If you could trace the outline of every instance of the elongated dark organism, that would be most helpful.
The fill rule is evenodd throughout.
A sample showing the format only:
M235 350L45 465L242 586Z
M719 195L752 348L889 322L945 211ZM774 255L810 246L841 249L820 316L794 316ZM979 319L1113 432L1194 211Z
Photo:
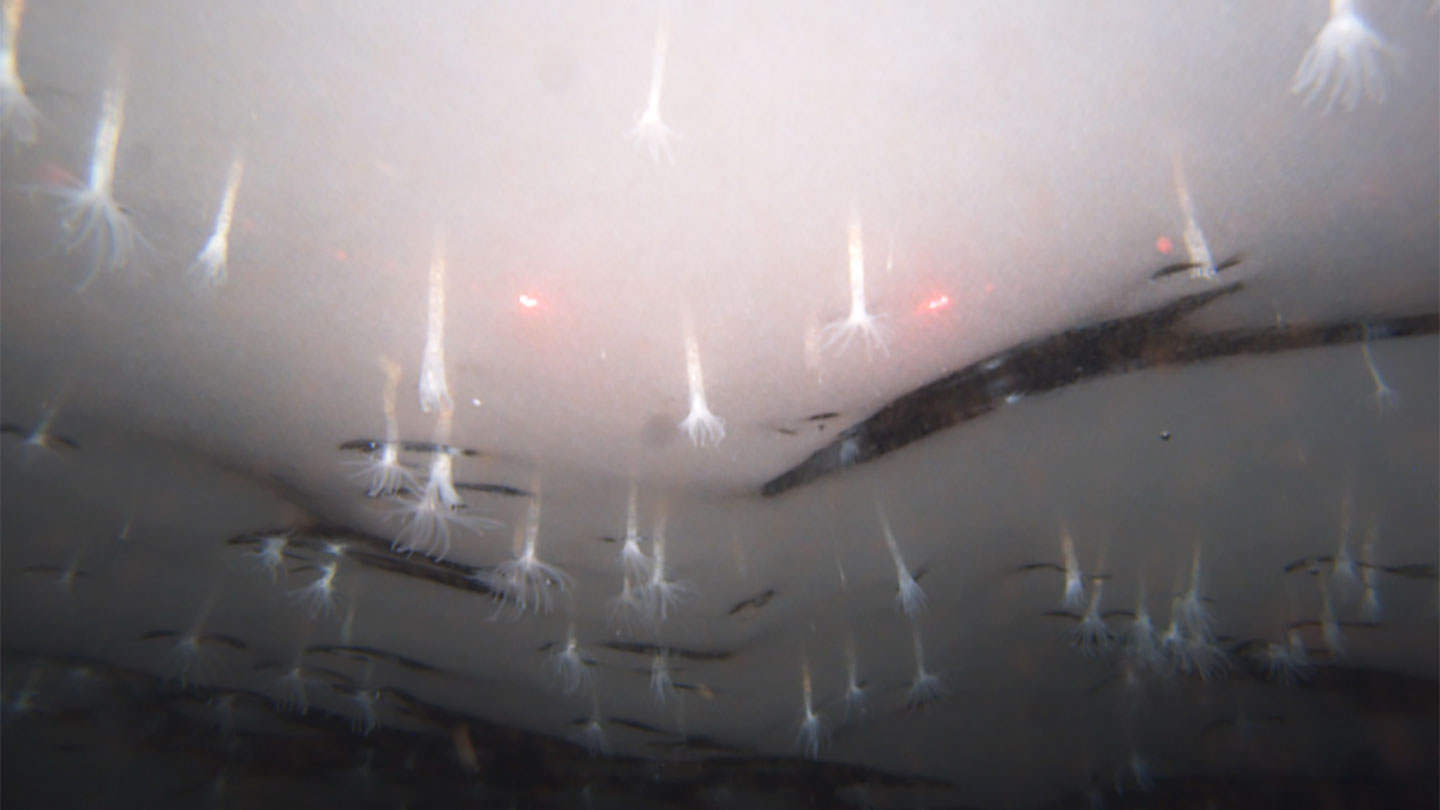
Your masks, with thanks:
M434 443L434 442L414 440L404 440L399 443L401 449L405 451L430 454L443 453L467 457L475 457L481 455L478 450ZM387 442L383 440L362 438L349 440L341 443L338 449L342 451L351 452L375 453L384 448Z
M345 558L365 566L481 595L492 595L492 590L476 577L481 569L449 561L438 561L423 556L401 553L392 549L390 541L347 526L316 525L302 528L291 527L275 530L264 534L284 535L289 538L285 557L297 560L296 550L317 555L328 555L338 548ZM251 532L229 539L226 544L245 545L257 542L259 533Z
M306 654L329 654L359 660L372 661L383 661L416 671L434 674L447 674L443 670L415 659L396 653L368 646L323 644L306 648Z
M1151 280L1156 280L1202 267L1200 262L1187 262L1167 265L1154 272L1151 276ZM1244 261L1244 254L1237 254L1215 265L1214 269L1217 274L1238 265Z
M464 490L514 497L533 497L533 493L516 487L500 484L461 482L457 482L453 485L456 490Z
M76 441L68 437L48 431L48 418L35 428L26 428L13 423L6 423L0 424L0 434L10 433L18 436L28 444L34 445L46 449L54 449L62 447L77 450L81 447Z
M735 653L727 651L714 651L692 650L642 642L626 641L601 642L600 647L619 652L649 657L663 653L668 657L694 661L722 661L731 659Z
M1236 728L1242 733L1246 733L1252 725L1260 723L1283 724L1287 721L1283 716L1267 714L1251 714L1242 711L1240 714L1219 718L1205 725L1198 734L1202 739L1213 732Z
M822 421L837 418L842 415L838 412L829 411L815 414L805 418L805 421Z
M164 696L164 702L173 705L189 705L195 707L213 707L223 700L242 701L256 707L267 706L272 700L266 695L249 690L209 685L193 685L186 688Z
M444 453L452 456L475 457L481 455L478 450L447 445L426 441L405 440L401 442L401 448L408 452L416 452L430 454Z
M1319 555L1298 559L1284 566L1283 572L1288 574L1304 569L1307 573L1316 574L1323 565L1330 565L1334 563L1334 557L1329 555Z
M236 637L224 634L215 634L200 634L195 637L196 643L213 644L222 644L236 650L244 651L248 649L248 643ZM143 641L159 639L181 638L188 635L185 631L163 630L146 631L139 639Z
M385 687L376 691L383 705L391 705L405 714L428 720L433 713L430 706L408 691L394 687Z
M711 699L724 692L717 691L713 688L701 683L694 683L679 681L672 681L670 687L675 690L693 692L707 699ZM641 674L649 674L649 670L645 670Z
M1360 620L1347 620L1335 622L1340 627L1346 629L1376 629L1382 627L1381 622ZM1323 629L1324 622L1320 619L1307 619L1293 622L1287 626L1287 630L1301 630L1309 628Z
M1362 569L1372 569L1396 576L1413 579L1430 580L1440 578L1440 568L1433 564L1420 563L1395 565L1391 566L1371 564L1357 561L1355 564ZM1322 568L1336 563L1333 555L1313 555L1288 563L1282 570L1287 574L1302 570L1306 573L1313 575L1318 574Z
M328 687L341 687L349 689L354 689L356 685L353 678L337 670L324 667L312 666L307 665L303 667L305 673L312 678L316 676ZM295 666L295 662L281 662L273 660L267 660L254 665L253 670L257 672L277 671L282 672L289 670Z
M1014 570L1020 573L1035 571L1051 571L1063 574L1067 574L1067 568L1062 564L1047 562L1032 562L1017 565ZM1102 573L1100 574L1087 575L1086 578L1092 581L1109 581L1112 575ZM923 568L917 570L914 577L918 582L927 569Z
M653 749L675 753L686 752L727 755L731 756L740 755L748 756L755 753L755 749L724 743L705 735L691 735L675 739L660 741L650 741L645 744Z
M297 530L293 527L283 527L274 529L248 532L230 538L225 541L225 545L261 545L267 537L288 537Z
M24 568L22 572L28 575L51 574L56 575L58 581L65 582L79 578L93 576L89 572L77 569L70 566L38 565Z
M1188 315L1225 296L1239 292L1244 286L1238 282L1187 296L1144 313L1079 327L1031 341L978 362L896 398L865 420L841 432L836 439L797 466L762 485L761 494L770 498L844 467L870 461L941 430L981 417L1014 397L1030 396L1068 386L1089 378L1141 368L1169 338L1172 342L1174 326Z
M744 611L754 612L765 606L773 599L776 594L775 589L769 589L756 596L741 601L736 604L728 611L727 615L734 616Z
M1391 566L1371 566L1361 563L1362 567L1374 567L1386 573L1412 579L1431 580L1440 579L1440 568L1432 564L1410 564Z
M794 467L763 484L759 493L770 498L849 466L873 460L934 433L979 418L1009 402L1073 385L1094 378L1155 367L1193 364L1235 355L1259 355L1360 341L1433 334L1440 330L1440 312L1375 320L1352 320L1313 325L1293 324L1202 333L1181 331L1182 319L1221 298L1243 290L1241 281L1190 295L1144 313L1083 326L1021 344L898 397L866 419L842 431L837 438Z
M482 595L493 596L494 592L479 576L481 569L445 561L440 563L425 557L407 557L391 552L382 555L369 552L350 553L349 558L369 567L402 575L444 586Z
M658 735L668 735L670 732L637 720L620 717L607 717L606 722L610 724L614 724L644 733Z

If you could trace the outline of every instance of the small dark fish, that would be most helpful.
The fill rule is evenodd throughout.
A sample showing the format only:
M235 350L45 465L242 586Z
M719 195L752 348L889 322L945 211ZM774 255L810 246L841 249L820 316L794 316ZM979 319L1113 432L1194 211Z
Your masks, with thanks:
M1025 572L1041 570L1058 572L1063 574L1067 573L1065 567L1059 564L1046 562L1034 562L1018 565L1015 570L1019 572ZM1107 574L1085 575L1085 580L1092 583L1108 581L1113 575ZM917 582L921 579L922 572L926 569L918 569L914 577Z
M1334 560L1332 556L1324 555L1326 556L1311 556L1296 560L1284 566L1283 572L1288 574L1304 569L1307 573L1314 574L1318 574L1322 565L1333 564Z
M1053 563L1037 562L1035 563L1027 563L1017 566L1016 570L1021 572L1039 570L1051 570L1065 574L1066 568L1062 565Z
M355 689L355 683L354 679L343 673L332 669L307 665L302 669L308 678L318 678L328 687L338 691L342 688L347 689ZM294 662L281 662L273 660L269 660L254 665L253 670L258 672L269 671L288 671L295 666Z
M1440 570L1434 564L1408 564L1393 566L1373 566L1392 575L1415 579L1425 579L1432 580L1440 578Z
M707 700L713 699L717 696L718 692L705 684L701 683L692 683L675 681L671 683L672 688L676 690L692 692Z
M23 568L23 572L27 574L51 574L56 575L57 579L62 581L82 577L88 577L92 575L88 572L67 567L54 566L50 565L40 565Z
M456 490L465 490L514 497L533 497L533 493L516 487L500 484L461 482L457 482L453 485Z
M443 453L454 456L475 457L480 455L478 450L463 448L431 442L406 440L401 442L401 448L406 451L434 454Z
M758 595L741 601L729 610L727 615L734 616L742 612L752 613L757 611L765 606L773 599L776 594L775 589L769 589Z
M689 752L733 755L748 754L753 751L743 747L722 743L710 737L702 735L693 735L679 739L664 741L652 741L647 743L648 747L671 752Z
M841 414L838 412L823 412L806 417L805 421L820 421L838 418Z
M415 659L396 653L367 646L322 644L306 648L306 653L328 654L353 660L376 661L383 661L416 671L435 674L444 674L443 670Z
M1167 265L1160 268L1151 275L1151 280L1155 280L1197 268L1201 265L1195 262L1186 262Z
M196 637L196 642L202 644L222 644L237 650L243 651L248 649L248 644L239 638L224 634L204 634ZM176 638L183 638L186 634L180 631L170 630L153 630L145 633L139 639L143 641L148 640Z
M233 636L222 634L205 634L198 637L198 641L202 643L218 643L242 651L248 649L248 644L242 640Z
M294 530L293 526L279 529L243 533L225 541L226 545L260 545L269 537L289 537Z
M644 733L659 735L664 735L670 733L657 727L633 719L618 717L611 717L606 719L607 723L629 728Z
M439 453L469 457L479 456L479 451L426 441L410 440L399 441L400 448L408 452L414 452L434 454ZM387 445L388 441L373 439L364 438L348 440L339 445L340 451L355 451L367 453L374 453L379 451Z
M48 428L48 419L35 428L25 428L13 423L6 423L0 424L0 434L9 433L19 436L27 443L47 449L54 449L61 447L79 450L80 446L76 441L68 437L50 432Z
M1154 272L1151 276L1151 280L1155 280L1202 267L1200 262L1186 262L1167 265ZM1237 254L1216 264L1214 269L1217 274L1238 265L1244 261L1244 254Z
M733 657L734 653L726 651L714 651L694 650L663 646L649 643L628 641L603 642L600 646L614 651L638 655L651 656L664 652L668 657L696 661L721 661L728 660Z
M1243 711L1234 716L1220 718L1212 721L1202 728L1199 736L1203 738L1212 732L1234 728L1244 733L1254 727L1258 723L1283 724L1285 720L1284 716L1264 714L1253 715Z

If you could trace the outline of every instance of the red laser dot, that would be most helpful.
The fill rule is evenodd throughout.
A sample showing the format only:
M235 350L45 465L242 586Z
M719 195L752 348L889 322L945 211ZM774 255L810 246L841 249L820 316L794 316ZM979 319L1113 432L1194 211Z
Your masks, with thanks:
M923 308L928 311L935 312L948 308L951 302L948 295L941 295L926 302Z
M1174 248L1174 244L1170 238L1166 236L1159 236L1155 243L1157 250L1162 254L1169 255Z
M539 305L539 299L526 294L522 294L518 296L518 300L521 306L527 309L532 309Z

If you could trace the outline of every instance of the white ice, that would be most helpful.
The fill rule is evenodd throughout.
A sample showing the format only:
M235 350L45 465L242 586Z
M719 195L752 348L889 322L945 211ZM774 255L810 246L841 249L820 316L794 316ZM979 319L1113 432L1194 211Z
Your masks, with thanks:
M538 486L531 501L523 530L523 545L517 556L498 565L484 580L501 602L494 617L504 616L508 608L516 619L530 609L537 615L551 613L554 608L554 596L568 593L572 585L572 579L559 568L543 562L538 558L538 535L541 510L540 496Z
M674 686L669 673L667 650L661 649L654 654L652 661L650 683L650 692L657 705L663 706L668 698L673 696Z
M859 675L858 668L858 657L853 636L847 634L845 649L847 684L844 700L845 717L846 721L860 718L866 713L868 706L868 701L864 688L864 684Z
M808 660L802 657L803 718L798 728L795 744L796 749L807 758L814 760L819 758L819 754L828 737L823 718L814 711L812 686Z
M565 642L549 654L547 661L548 668L560 684L562 692L567 696L578 694L591 684L590 662L582 656L579 648L574 626L572 621Z
M610 748L602 723L603 719L598 705L598 696L592 692L592 707L589 715L573 738L575 742L585 749L591 758L609 754Z
M848 235L849 279L851 303L849 314L844 318L827 324L821 332L825 347L842 351L858 336L864 345L868 360L875 351L888 355L885 331L875 316L868 311L866 304L862 229L859 218L856 214L851 220Z
M1218 280L1218 273L1207 241L1199 224L1197 210L1189 189L1180 154L1177 152L1172 161L1172 178L1178 202L1185 220L1182 233L1182 239L1186 248L1188 261L1192 266L1190 273L1191 278L1213 281Z
M626 529L618 564L626 581L644 582L648 580L653 570L653 561L641 550L638 522L637 490L633 482L630 486L627 507Z
M904 706L908 710L916 710L947 697L948 691L938 676L928 671L925 667L923 649L918 628L912 628L916 672Z
M402 372L400 364L388 356L382 355L378 360L386 380L382 390L383 409L386 425L385 439L378 451L371 453L364 462L350 462L359 466L358 476L366 482L366 497L392 497L402 491L417 493L421 491L413 471L403 464L399 459L400 435L397 413L397 394ZM448 442L448 424L442 422L441 427L446 428Z
M1142 670L1154 669L1161 661L1156 630L1148 610L1146 581L1143 574L1139 579L1134 617L1126 634L1124 642L1124 652L1135 667Z
M658 25L652 60L651 82L646 108L639 116L636 123L627 135L639 146L645 149L654 163L658 165L662 156L670 165L675 164L669 141L680 135L663 121L660 110L664 79L665 65L668 50L669 24L663 9Z
M1313 673L1313 666L1309 659L1303 639L1298 630L1291 629L1287 633L1286 643L1273 642L1267 645L1262 655L1267 677L1271 680L1286 686L1290 686L1307 680Z
M1361 345L1367 369L1371 377L1374 388L1371 398L1378 415L1382 417L1388 412L1392 412L1398 409L1400 405L1400 395L1388 385L1375 363L1371 350L1370 334L1367 327L1365 339Z
M925 610L927 606L926 594L913 577L904 561L883 508L876 505L886 543L896 569L897 583L896 606L908 617L912 618Z
M218 592L213 591L207 597L187 631L179 637L167 656L167 679L175 681L183 688L188 688L213 675L214 660L209 651L203 647L204 639L203 630L218 598Z
M4 28L0 35L0 132L18 144L32 144L36 139L39 113L28 97L24 84L18 73L17 50L23 3L15 0L4 0Z
M668 580L666 573L666 522L663 513L657 520L654 532L651 574L641 593L644 619L657 625L664 622L680 603L696 596L696 590L690 582Z
M372 453L362 461L349 463L357 468L355 475L365 484L365 493L367 497L376 497L393 496L403 491L414 492L420 490L414 472L404 465L399 459L399 447L397 443L385 442L377 452Z
M1338 104L1351 112L1357 107L1363 94L1378 103L1384 101L1386 90L1383 61L1395 58L1395 52L1370 27L1357 11L1354 0L1331 0L1330 17L1306 53L1291 83L1291 92L1304 96L1307 105L1325 96L1324 112L1328 113Z
M1202 590L1201 547L1197 544L1193 549L1192 562L1189 579L1189 586L1182 596L1178 606L1181 627L1187 638L1209 640L1213 638L1214 616L1206 605Z
M301 716L308 714L309 702L306 687L307 677L298 659L296 664L289 669L275 682L271 696L277 710L283 713L291 713Z
M436 230L429 273L426 341L423 353L419 382L419 397L422 410L427 413L438 408L445 412L453 411L453 401L448 386L444 357L446 256L444 231Z
M227 181L211 234L206 243L190 267L190 273L211 286L220 286L226 279L227 273L229 237L238 190L243 177L243 161L237 156L232 162L227 175Z
M725 423L709 409L705 390L703 374L698 346L693 329L687 317L685 328L685 340L689 409L687 417L679 423L679 429L685 432L695 446L716 446L725 438Z
M132 254L144 241L127 213L113 198L113 185L116 151L123 126L125 97L123 86L118 82L104 92L101 119L96 131L88 182L83 184L49 185L37 187L37 192L58 198L62 225L69 235L65 246L68 251L93 241L92 265L89 272L78 289L83 292L101 272L110 272L124 267Z
M453 528L461 528L481 536L485 530L498 527L498 522L470 513L465 509L452 509L444 504L438 482L428 482L419 496L398 496L392 501L399 506L393 513L405 522L394 540L394 548L407 552L418 552L437 560L443 560L450 551Z
M308 584L291 592L290 597L293 602L307 610L309 618L332 618L338 596L334 583L339 567L339 560L333 560L318 566L319 576Z
M1062 526L1062 535L1061 539L1065 582L1062 603L1066 609L1077 609L1084 603L1084 595L1083 574L1079 566L1073 539L1067 526Z
M819 758L820 751L827 740L828 735L821 716L815 713L810 706L806 704L804 717L798 729L795 745L797 750L809 759L815 760Z
M246 556L250 558L255 568L267 572L273 585L278 580L280 575L284 575L284 554L290 538L285 534L275 534L260 537L260 548L246 552Z
M1087 657L1099 655L1107 652L1112 648L1114 641L1101 613L1101 604L1104 580L1097 577L1092 583L1091 596L1086 610L1078 625L1070 631L1067 639Z

